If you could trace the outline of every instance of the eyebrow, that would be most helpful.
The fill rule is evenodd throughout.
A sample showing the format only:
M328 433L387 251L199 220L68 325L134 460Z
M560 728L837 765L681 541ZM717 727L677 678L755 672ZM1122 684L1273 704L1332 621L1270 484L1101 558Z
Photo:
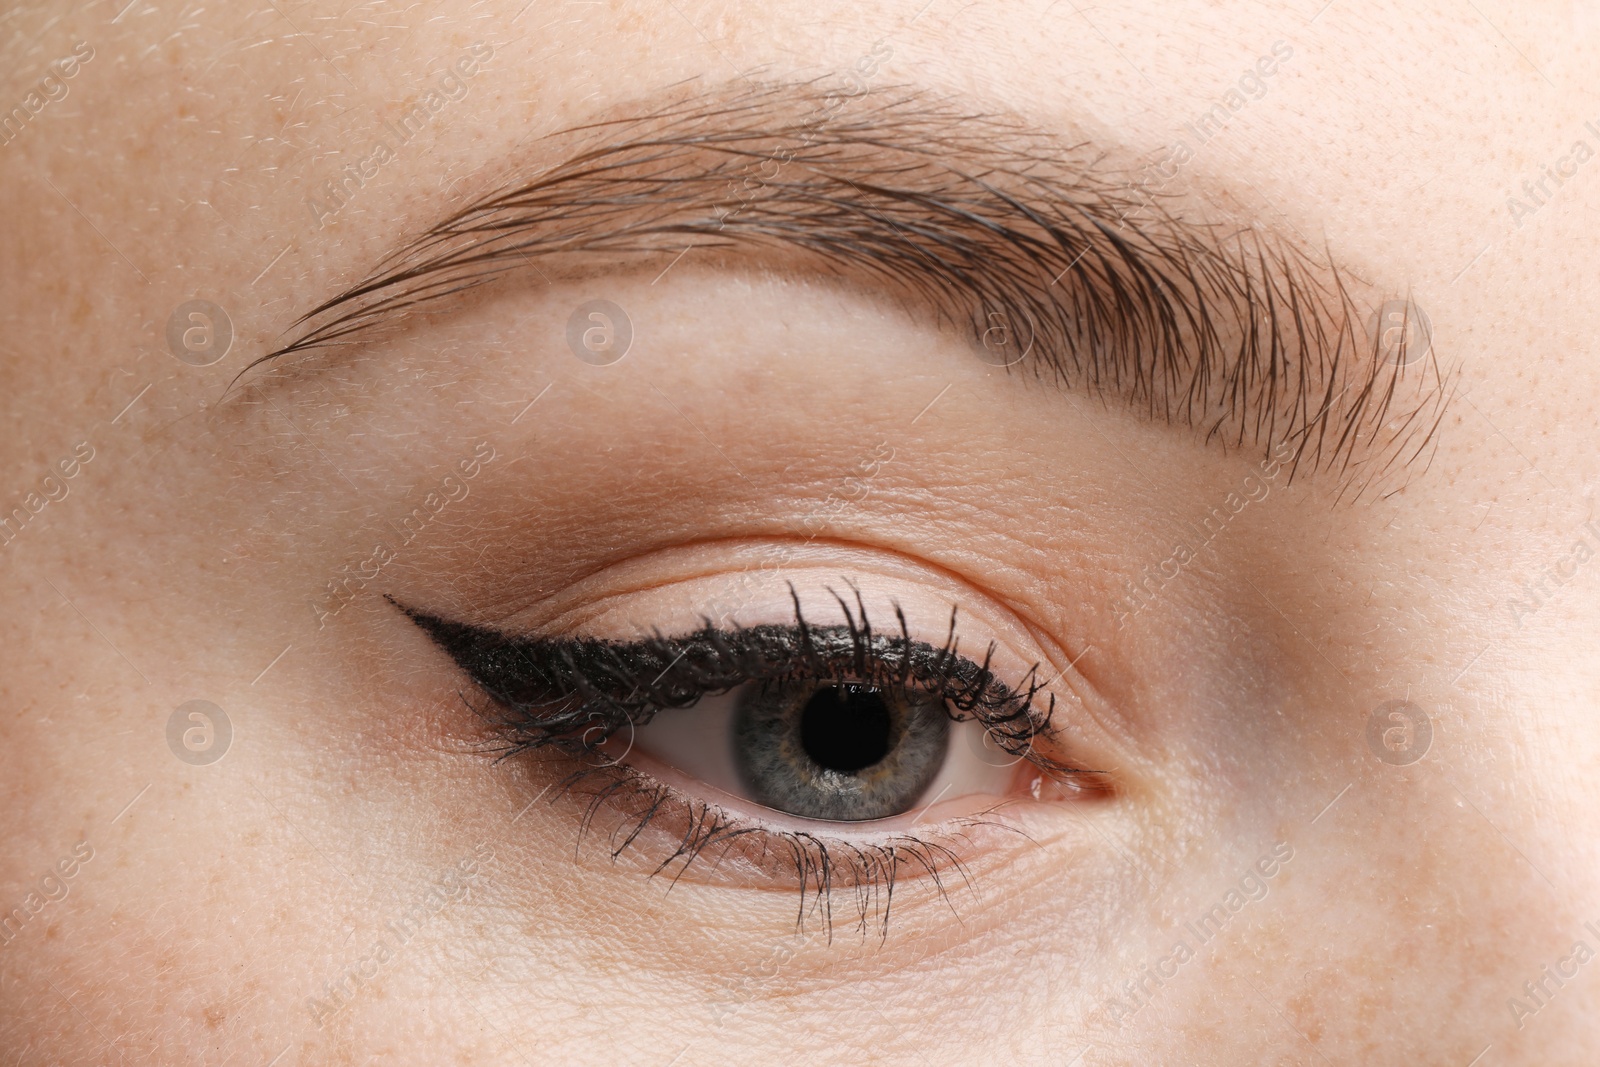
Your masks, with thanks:
M913 312L980 345L1000 335L1033 355L1015 365L1092 396L1119 400L1152 420L1187 425L1226 448L1295 448L1290 470L1336 470L1355 496L1430 455L1451 391L1431 348L1419 355L1384 348L1352 291L1351 277L1328 256L1261 224L1196 220L1182 211L1190 202L1087 142L1067 142L1007 113L967 107L960 98L889 86L845 94L809 82L679 88L680 99L629 108L547 137L555 146L570 143L558 163L515 178L429 227L382 258L366 276L297 319L298 336L250 364L298 363L324 348L365 344L479 286L527 270L593 274L596 256L625 271L693 250L788 261L792 267L891 294Z

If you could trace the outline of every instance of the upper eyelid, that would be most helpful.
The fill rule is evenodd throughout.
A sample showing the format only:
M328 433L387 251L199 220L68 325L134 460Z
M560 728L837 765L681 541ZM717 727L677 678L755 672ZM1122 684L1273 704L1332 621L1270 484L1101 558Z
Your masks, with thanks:
M978 338L998 314L1017 332L1027 323L1041 357L1031 362L1070 387L1119 396L1152 417L1196 426L1227 445L1295 443L1295 463L1372 477L1422 454L1438 427L1449 391L1431 354L1407 382L1405 365L1376 359L1343 272L1269 230L1224 230L1185 220L1136 190L1129 174L1104 167L1088 145L1066 145L1001 114L977 115L949 100L874 88L859 98L849 116L805 126L823 92L813 84L700 92L692 103L581 127L601 141L529 181L478 200L390 255L371 276L303 316L309 330L251 366L329 345L358 343L401 314L547 256L633 252L692 243L728 250L801 249L819 262L887 284ZM760 197L715 211L746 171L778 153L784 166Z
M709 656L711 667L733 686L755 680L779 661L787 674L797 665L817 671L816 678L844 678L853 672L839 669L853 651L857 663L867 656L875 685L939 682L955 710L984 722L999 739L1016 741L1040 767L1073 774L1087 773L1032 750L1036 738L1050 735L1057 696L1040 680L1037 664L1018 680L1006 681L991 666L995 644L977 659L959 649L954 613L943 648L911 637L899 612L900 632L883 632L869 625L864 604L845 626L805 623L796 594L796 624L724 630L709 627L680 637L622 641L587 638L526 638L448 620L394 603L497 703L518 714L530 713L528 726L543 743L574 730L590 731L601 718L632 722L641 709L663 710L659 692L692 691L696 700L706 692L703 661ZM667 666L642 690L629 671L653 674L663 662ZM767 636L784 645L799 634L800 646L768 647ZM595 699L616 705L608 709L594 706ZM891 663L885 652L898 654L899 662ZM530 711L548 703L553 711Z

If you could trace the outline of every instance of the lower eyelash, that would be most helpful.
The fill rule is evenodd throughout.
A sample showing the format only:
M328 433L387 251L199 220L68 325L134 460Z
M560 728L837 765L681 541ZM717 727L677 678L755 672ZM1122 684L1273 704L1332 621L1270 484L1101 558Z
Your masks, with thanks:
M833 930L835 893L849 892L853 899L854 925L863 938L875 926L880 939L886 938L897 885L906 871L930 883L937 897L956 913L950 890L956 882L970 890L973 880L955 845L970 844L968 833L984 825L1023 835L1023 831L982 813L953 821L954 828L926 835L898 834L882 842L856 843L803 832L771 828L730 813L713 803L686 796L677 789L625 763L584 767L563 777L552 800L567 796L584 804L579 837L579 848L593 831L596 817L606 808L621 815L621 822L609 832L608 850L614 861L639 843L641 837L658 822L680 825L678 845L650 873L650 877L668 875L673 885L697 862L719 864L730 855L769 871L793 875L799 894L795 924L796 935L805 933L808 921L819 921L831 944Z

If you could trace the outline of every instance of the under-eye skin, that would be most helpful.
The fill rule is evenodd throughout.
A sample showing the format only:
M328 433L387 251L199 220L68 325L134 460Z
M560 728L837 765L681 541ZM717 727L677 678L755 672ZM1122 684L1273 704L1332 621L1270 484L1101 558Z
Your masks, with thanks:
M533 752L554 763L563 795L587 799L584 832L593 831L602 812L609 812L612 856L639 846L651 826L673 845L654 870L677 879L699 858L773 882L788 880L800 892L799 924L818 911L831 930L830 895L835 888L851 889L863 932L874 915L886 928L896 878L925 875L939 894L967 877L965 852L976 827L990 824L988 809L925 826L900 827L895 817L938 799L925 796L949 753L955 730L982 728L990 747L1023 776L1068 795L1094 796L1110 787L1105 776L1048 755L1055 701L1033 669L1009 685L991 669L993 646L977 661L959 652L954 612L943 644L914 640L898 607L898 632L875 633L858 598L844 625L808 625L796 597L794 623L719 629L708 623L688 634L621 641L582 636L517 636L398 605L470 678L482 696L467 700L489 732L483 748L500 758ZM748 807L773 809L771 820L693 795L694 785L662 780L629 761L655 716L697 715L705 698L733 702L728 740ZM996 796L990 810L1017 798Z

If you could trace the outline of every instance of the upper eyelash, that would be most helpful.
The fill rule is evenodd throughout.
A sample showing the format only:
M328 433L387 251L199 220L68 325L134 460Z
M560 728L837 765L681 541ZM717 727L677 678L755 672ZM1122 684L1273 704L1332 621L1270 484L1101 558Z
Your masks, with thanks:
M1056 701L1033 665L1014 688L998 678L991 668L996 646L991 642L981 663L959 654L955 608L943 646L912 640L903 610L895 605L899 634L875 633L858 590L855 607L830 589L848 620L843 626L816 627L806 622L797 592L790 586L796 623L717 630L707 619L702 629L682 637L655 636L629 643L596 638L519 638L457 623L396 605L443 646L492 702L495 710L477 709L497 730L504 756L552 745L572 755L593 752L622 727L647 723L659 710L689 706L703 697L750 683L796 679L867 682L888 688L914 687L944 699L956 719L976 718L999 746L1057 778L1088 773L1038 751L1033 741L1050 735Z

